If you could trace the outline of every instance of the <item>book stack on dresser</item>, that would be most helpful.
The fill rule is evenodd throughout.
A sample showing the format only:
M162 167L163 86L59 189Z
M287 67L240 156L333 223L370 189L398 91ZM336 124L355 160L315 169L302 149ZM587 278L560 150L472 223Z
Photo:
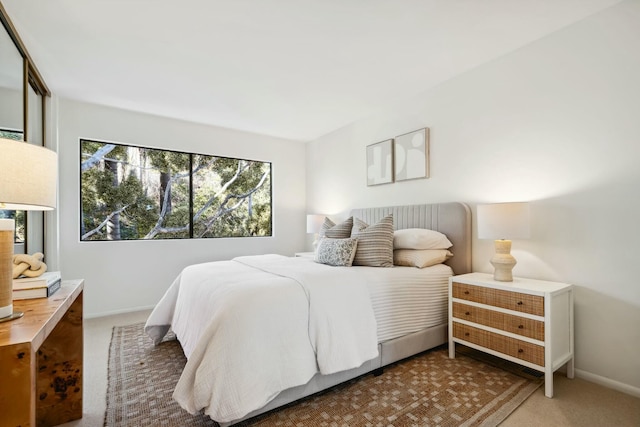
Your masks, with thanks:
M37 298L44 298L49 297L55 293L61 286L61 272L46 272L41 275L33 278L29 277L14 279L13 282L13 300L19 300Z

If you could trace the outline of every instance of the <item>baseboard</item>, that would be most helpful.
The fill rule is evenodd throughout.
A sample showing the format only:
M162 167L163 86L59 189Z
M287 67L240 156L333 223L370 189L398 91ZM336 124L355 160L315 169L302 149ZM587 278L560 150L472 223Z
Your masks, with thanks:
M578 369L575 369L576 376L587 381L591 382L616 390L636 397L640 397L640 388L636 387L617 381L601 376L594 374L590 372Z
M87 319L103 317L114 315L123 314L141 311L149 310L153 309L156 305L152 305L148 306L132 307L126 309L116 310L103 312L93 313L84 314L84 318Z

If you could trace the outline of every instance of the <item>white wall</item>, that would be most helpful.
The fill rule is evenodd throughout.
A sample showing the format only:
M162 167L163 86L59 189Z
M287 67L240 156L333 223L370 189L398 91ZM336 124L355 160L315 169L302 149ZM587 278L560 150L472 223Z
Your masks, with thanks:
M85 316L92 316L127 311L156 304L183 267L193 263L227 259L240 255L275 253L290 255L304 247L306 235L305 204L305 146L301 143L141 114L62 99L58 99L52 119L57 124L60 173L59 180L59 200L57 212L59 224L59 266L64 278L85 278ZM273 237L146 241L80 242L79 138L101 140L168 149L272 162L273 222Z
M307 149L307 211L332 214L341 220L351 208L464 200L474 208L479 202L532 201L532 239L514 242L513 255L520 261L513 272L519 276L575 283L576 366L580 375L640 396L640 268L638 244L640 240L640 136L640 2L630 0L460 76L400 104L381 107L380 112L308 144ZM365 146L426 126L431 130L431 178L372 187L366 187ZM474 219L473 266L476 271L491 272L492 242L475 239L476 224Z

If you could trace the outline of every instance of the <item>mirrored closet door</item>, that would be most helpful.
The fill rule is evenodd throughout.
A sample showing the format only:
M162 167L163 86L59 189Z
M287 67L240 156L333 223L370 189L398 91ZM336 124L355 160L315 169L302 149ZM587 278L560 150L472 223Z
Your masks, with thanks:
M45 146L46 121L45 100L50 93L35 66L2 4L0 4L0 72L0 137L22 141L33 144ZM12 211L0 210L0 218L14 218L16 223L14 254L44 252L45 243L44 212L38 211Z

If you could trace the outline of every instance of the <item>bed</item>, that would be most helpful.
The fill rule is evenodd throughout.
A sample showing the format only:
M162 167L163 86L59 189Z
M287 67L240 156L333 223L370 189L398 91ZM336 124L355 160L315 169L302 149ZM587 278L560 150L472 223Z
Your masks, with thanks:
M462 203L436 204L357 209L350 214L372 225L392 214L394 229L426 228L444 233L452 244L453 258L423 270L410 267L387 268L365 267L336 268L318 264L308 259L277 256L245 257L187 267L174 282L147 321L145 331L158 343L170 328L174 330L189 360L173 395L184 408L193 414L202 409L224 427L242 421L369 372L376 371L389 364L445 343L447 339L446 294L446 283L450 274L463 274L471 271L471 223L469 207ZM423 300L439 308L418 323L402 304L390 302L385 285L389 280L404 284L396 286L404 296L395 300ZM208 293L204 277L212 277L235 284L218 286L215 295ZM418 282L428 282L434 276L434 287L416 286ZM226 298L225 304L220 303L221 295ZM217 345L224 338L225 346Z

